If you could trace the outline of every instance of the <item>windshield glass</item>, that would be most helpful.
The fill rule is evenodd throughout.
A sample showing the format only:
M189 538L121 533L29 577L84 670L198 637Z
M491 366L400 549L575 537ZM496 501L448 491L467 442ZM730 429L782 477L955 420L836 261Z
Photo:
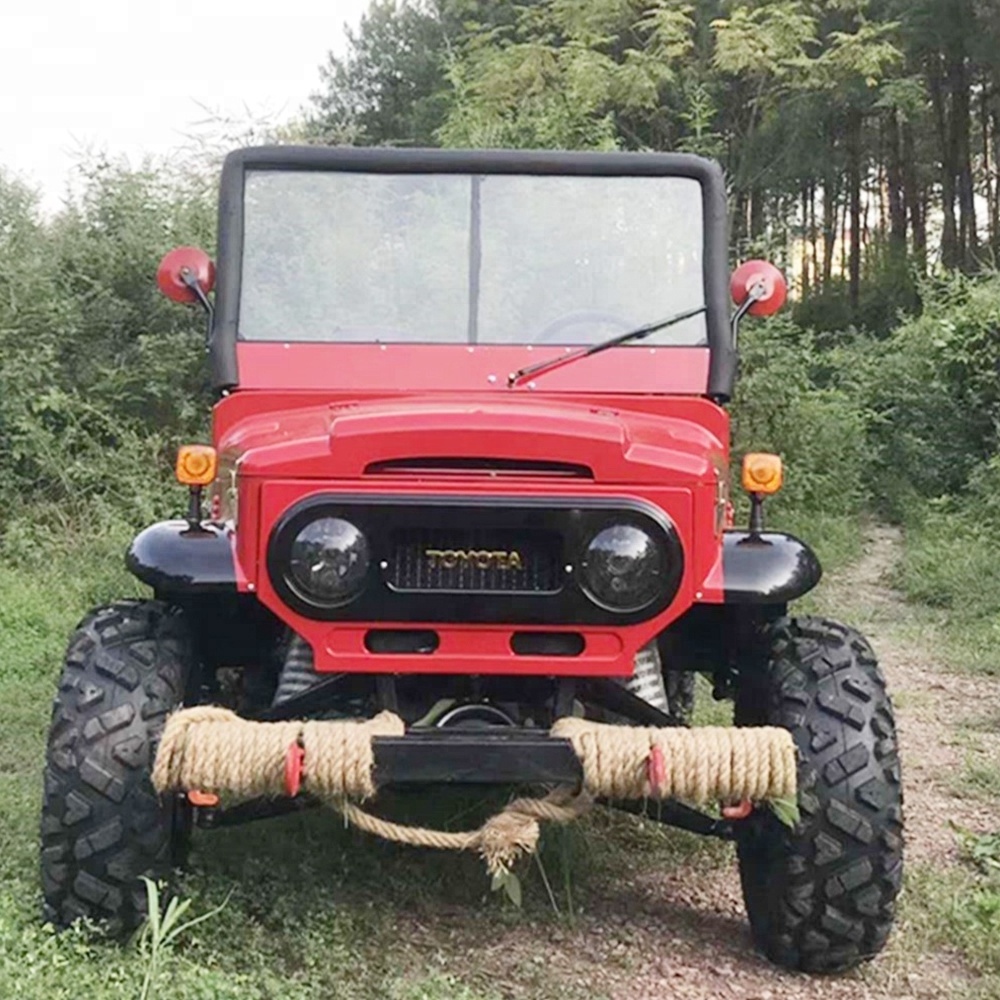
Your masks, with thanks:
M647 323L704 305L702 196L699 181L690 178L621 176L403 174L308 171L252 170L246 174L239 333L243 340L587 345ZM700 345L708 343L704 314L650 336L643 345Z

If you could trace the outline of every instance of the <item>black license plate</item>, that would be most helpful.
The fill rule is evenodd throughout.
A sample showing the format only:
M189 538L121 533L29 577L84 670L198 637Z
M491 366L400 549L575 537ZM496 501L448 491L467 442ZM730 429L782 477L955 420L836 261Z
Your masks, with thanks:
M562 587L561 539L554 533L531 530L521 531L471 531L440 529L405 529L392 532L391 557L386 573L387 582L394 590L406 592L518 593L527 594L557 593Z

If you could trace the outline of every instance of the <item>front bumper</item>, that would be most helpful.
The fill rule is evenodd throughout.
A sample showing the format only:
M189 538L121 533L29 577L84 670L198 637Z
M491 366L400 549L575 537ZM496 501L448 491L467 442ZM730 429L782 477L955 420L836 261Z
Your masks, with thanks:
M543 732L526 729L487 729L411 731L402 737L375 737L372 742L375 763L374 776L376 785L437 784L485 784L540 783L576 784L583 780L582 768L569 740L554 738Z

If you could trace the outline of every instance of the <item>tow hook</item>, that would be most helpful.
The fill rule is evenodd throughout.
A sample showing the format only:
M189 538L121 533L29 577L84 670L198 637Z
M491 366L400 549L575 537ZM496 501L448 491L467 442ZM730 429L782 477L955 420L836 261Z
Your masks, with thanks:
M213 828L216 824L218 807L220 800L218 794L197 790L189 790L186 794L187 803L192 807L194 815L193 819L199 828Z
M751 814L753 810L753 805L750 800L746 799L738 803L727 805L722 805L721 810L721 814L724 819L731 821L737 821L747 819Z

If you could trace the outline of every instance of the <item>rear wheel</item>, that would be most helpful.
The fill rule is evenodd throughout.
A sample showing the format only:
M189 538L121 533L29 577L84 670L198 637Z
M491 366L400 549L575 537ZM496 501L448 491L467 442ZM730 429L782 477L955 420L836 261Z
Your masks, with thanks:
M156 748L167 715L181 703L192 656L190 636L181 612L158 601L119 602L91 613L80 625L71 640L54 704L46 757L41 862L45 919L63 927L82 916L108 923L111 933L125 933L137 926L145 916L145 893L139 876L160 880L169 874L184 823L170 802L160 802L151 785L150 776Z
M882 950L889 934L902 875L902 791L893 712L882 675L869 644L857 631L820 618L785 619L770 626L766 667L746 673L737 692L736 718L739 725L777 725L791 730L798 752L798 804L801 818L793 831L781 824L769 810L761 809L737 826L740 873L747 913L757 945L774 961L786 967L817 973L847 970Z

